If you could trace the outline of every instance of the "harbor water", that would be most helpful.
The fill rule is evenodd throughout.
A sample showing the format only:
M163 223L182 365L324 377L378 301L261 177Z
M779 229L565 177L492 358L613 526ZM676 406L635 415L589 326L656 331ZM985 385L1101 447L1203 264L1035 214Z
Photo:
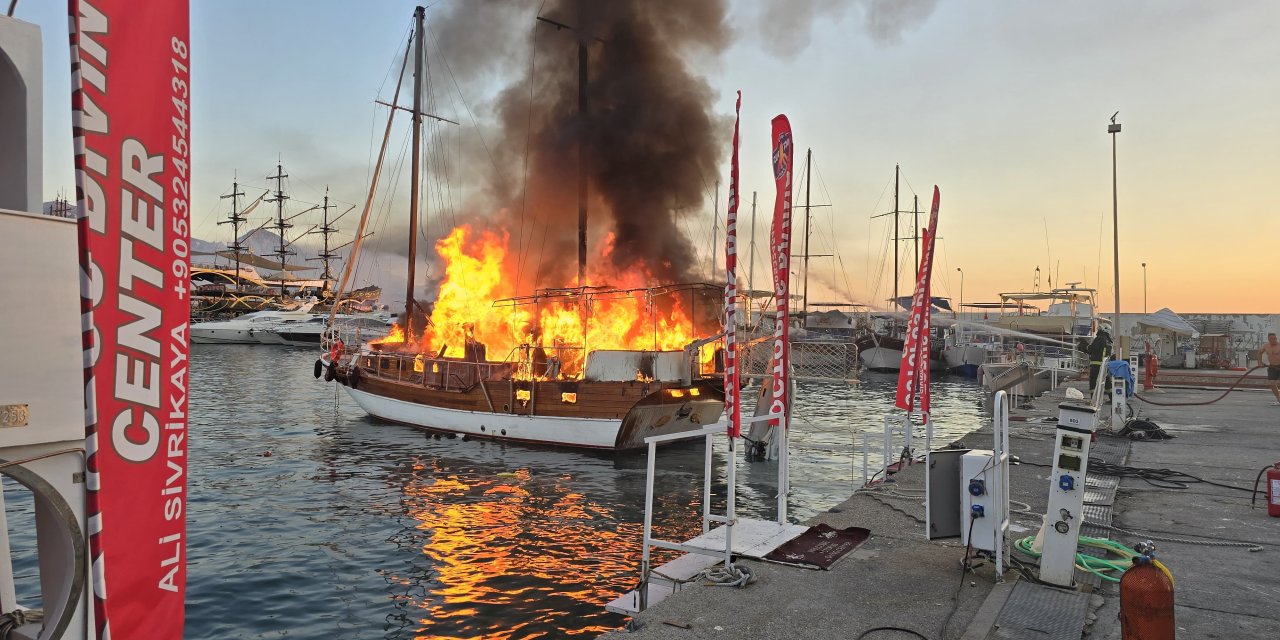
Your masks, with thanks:
M315 352L264 346L194 345L191 354L187 638L589 638L623 624L624 618L604 611L603 604L635 586L640 555L645 475L645 453L603 454L452 438L368 418L337 385L312 378ZM871 468L880 467L879 435L895 389L895 376L866 373L861 383L799 383L791 449L791 517L802 520L845 499L862 481L861 432L872 432ZM700 441L659 450L655 534L666 539L692 537L700 528L703 451ZM979 427L984 417L980 387L967 379L944 377L932 386L939 445ZM776 462L739 462L738 510L745 517L775 518ZM30 502L6 484L11 523L30 516ZM724 438L719 438L715 492L724 495ZM30 548L30 534L14 533L14 549ZM34 570L21 556L15 564L19 576Z

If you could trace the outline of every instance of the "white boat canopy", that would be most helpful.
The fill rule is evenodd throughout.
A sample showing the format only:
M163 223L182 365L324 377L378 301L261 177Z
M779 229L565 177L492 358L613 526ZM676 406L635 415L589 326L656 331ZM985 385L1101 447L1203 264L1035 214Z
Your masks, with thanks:
M1168 308L1163 308L1156 312L1140 317L1137 322L1138 326L1147 333L1166 333L1176 335L1185 335L1194 338L1199 337L1199 332L1190 324Z

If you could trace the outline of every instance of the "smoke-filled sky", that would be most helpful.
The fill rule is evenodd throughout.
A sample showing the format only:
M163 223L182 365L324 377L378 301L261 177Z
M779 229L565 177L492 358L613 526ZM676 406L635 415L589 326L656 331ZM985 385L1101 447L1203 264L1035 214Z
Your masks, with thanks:
M478 213L508 232L525 270L544 280L570 276L576 261L576 136L583 132L593 161L591 211L596 229L613 228L623 251L609 256L619 269L635 257L666 256L671 264L653 268L655 276L684 277L710 271L714 193L724 209L734 92L743 90L741 251L747 253L752 192L758 192L756 288L766 288L764 240L773 196L768 144L769 119L784 112L792 122L800 170L806 148L814 150L813 203L811 241L811 260L810 299L883 304L893 290L889 218L870 218L892 209L893 165L902 165L901 208L918 192L923 208L933 183L943 190L935 293L960 298L968 302L994 300L996 292L1030 289L1040 268L1042 287L1076 281L1101 288L1104 310L1112 306L1110 115L1117 110L1124 129L1118 138L1122 310L1141 311L1145 261L1148 307L1187 312L1280 312L1279 212L1269 191L1280 172L1280 125L1274 115L1280 100L1280 4L1266 0L1220 3L1161 1L1060 3L856 0L720 0L581 3L572 0L440 1L428 6L431 111L461 124L431 124L426 236L433 237ZM343 203L362 202L387 111L373 99L390 100L414 2L193 0L193 202L197 236L217 241L227 230L214 224L236 171L252 198L280 157L299 205L320 200L326 184ZM15 16L41 25L45 38L45 198L72 192L65 4L27 0ZM374 212L381 229L369 241L381 256L361 273L388 286L387 301L397 299L402 207L384 205ZM582 125L576 118L577 35L533 22L538 12L590 31L592 118ZM404 126L395 127L383 181L403 204L408 190ZM900 288L909 290L913 247L905 241ZM804 204L804 184L798 177L796 203Z

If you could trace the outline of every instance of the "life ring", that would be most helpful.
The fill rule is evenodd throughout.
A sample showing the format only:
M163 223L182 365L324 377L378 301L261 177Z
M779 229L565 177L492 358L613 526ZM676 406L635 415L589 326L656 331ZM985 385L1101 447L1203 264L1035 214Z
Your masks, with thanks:
M318 359L315 362L313 369L313 374L316 379L320 378L323 373L324 368L324 364L322 360Z

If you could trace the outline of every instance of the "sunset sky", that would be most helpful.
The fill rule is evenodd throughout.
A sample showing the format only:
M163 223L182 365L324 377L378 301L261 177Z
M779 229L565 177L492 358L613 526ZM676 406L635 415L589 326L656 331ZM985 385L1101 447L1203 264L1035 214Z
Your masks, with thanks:
M934 183L943 193L934 293L959 299L962 267L965 302L994 300L997 292L1030 289L1038 266L1044 287L1078 281L1100 289L1103 311L1112 306L1111 140L1105 130L1112 112L1119 111L1118 159L1122 311L1143 310L1143 262L1147 262L1150 311L1280 313L1280 208L1272 191L1280 174L1280 3L1268 0L1220 2L999 2L847 0L843 2L736 0L727 5L732 38L725 51L687 60L718 96L712 108L729 135L735 90L742 89L742 234L749 222L751 191L760 193L758 288L764 287L764 242L774 192L769 167L769 120L779 112L790 116L801 166L806 147L814 153L813 202L833 205L815 210L811 252L841 256L813 260L810 299L884 303L892 289L886 219L869 217L891 210L894 164L902 165L904 209L917 192L925 209ZM193 98L193 207L197 237L222 241L225 230L214 225L235 171L249 186L263 186L281 156L295 197L314 203L329 184L336 199L362 203L372 156L387 112L372 100L391 96L384 77L403 44L414 2L195 0L192 4ZM26 0L14 16L42 26L45 44L45 198L73 192L65 2ZM494 95L509 82L510 68L484 68L458 80L477 121L486 122ZM519 52L528 44L540 2L528 0L526 19L471 36ZM711 193L700 216L685 227L704 257L710 249ZM470 126L470 117L456 97L440 105L444 115ZM427 9L430 19L463 0L440 0ZM904 267L901 288L909 292L911 266ZM904 265L911 261L911 244L903 242ZM720 182L728 180L727 147ZM789 14L799 26L779 27Z

